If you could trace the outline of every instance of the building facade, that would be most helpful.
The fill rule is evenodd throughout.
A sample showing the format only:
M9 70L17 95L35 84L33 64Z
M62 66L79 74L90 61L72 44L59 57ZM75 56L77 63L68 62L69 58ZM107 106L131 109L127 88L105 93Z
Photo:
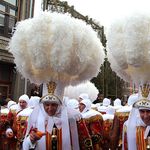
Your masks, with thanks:
M15 68L14 60L13 55L7 50L8 43L13 33L15 25L17 22L25 19L33 17L34 0L0 0L0 100L4 100L7 98L9 98L15 101L18 101L18 99L20 96L21 95L28 92L26 87L29 86L28 82L19 74Z
M133 94L137 94L138 92L138 88L135 84L127 82L125 82L123 89L123 98L126 103L127 101L129 96Z

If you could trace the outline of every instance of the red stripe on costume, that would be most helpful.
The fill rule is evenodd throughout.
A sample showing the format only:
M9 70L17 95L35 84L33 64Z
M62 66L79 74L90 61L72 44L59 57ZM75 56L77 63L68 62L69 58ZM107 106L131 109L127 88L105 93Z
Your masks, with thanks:
M147 145L147 140L145 139L144 138L145 131L146 127L142 127L140 126L136 128L136 134L137 146L137 150L145 150Z
M62 129L58 130L57 131L57 150L62 150Z
M50 150L51 148L51 134L47 132L46 133L46 150Z

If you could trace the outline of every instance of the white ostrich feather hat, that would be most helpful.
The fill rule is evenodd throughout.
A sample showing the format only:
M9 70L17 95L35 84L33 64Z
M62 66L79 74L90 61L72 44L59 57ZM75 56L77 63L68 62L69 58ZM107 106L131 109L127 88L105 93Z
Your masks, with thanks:
M76 85L87 80L89 80L94 77L99 73L100 66L103 62L105 56L103 48L99 38L97 38L96 32L88 25L81 20L73 18L67 14L63 14L46 12L40 12L36 17L18 22L16 28L15 32L11 39L9 43L8 50L12 53L14 57L14 61L17 69L24 77L29 79L31 83L34 83L39 85L44 83L44 87L46 87L46 83L53 81L60 82L63 90L66 85ZM57 83L57 87L59 87L59 83ZM44 92L46 95L47 89Z
M150 44L150 12L148 11L138 10L134 10L133 12L127 15L121 16L115 19L107 29L106 34L107 43L108 59L111 64L111 66L112 70L116 72L118 76L122 78L127 82L131 82L136 84L139 88L138 96L138 100L145 102L146 101L142 100L146 98L149 102L150 101L149 94L145 97L142 93L141 87L148 90L150 80ZM140 106L140 102L135 102L137 103L132 106L136 107Z
M99 94L98 90L92 82L88 81L87 82L79 84L80 85L74 86L69 86L65 87L64 95L70 98L71 99L76 99L78 100L81 95L82 98L82 94L84 96L85 94L85 98L82 99L90 99L92 103L97 97L98 92Z

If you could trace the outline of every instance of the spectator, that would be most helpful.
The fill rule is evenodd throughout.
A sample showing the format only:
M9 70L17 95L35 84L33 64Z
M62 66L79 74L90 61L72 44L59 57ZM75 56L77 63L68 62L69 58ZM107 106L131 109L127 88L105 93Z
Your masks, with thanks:
M42 97L42 90L40 86L41 85L35 85L35 86L31 91L31 96L35 96Z

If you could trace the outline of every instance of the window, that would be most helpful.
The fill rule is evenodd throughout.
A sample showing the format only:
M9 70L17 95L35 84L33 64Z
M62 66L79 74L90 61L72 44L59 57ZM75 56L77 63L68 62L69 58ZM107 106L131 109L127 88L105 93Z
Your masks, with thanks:
M0 35L3 35L4 37L4 24L5 16L6 15L0 14ZM5 11L5 6L1 5L0 6L0 10Z
M18 2L20 0L1 0L0 3L0 36L4 36L9 38L12 36L11 32L12 34L12 29L15 25L18 19L18 6L17 8Z
M6 81L10 82L11 80L11 76L12 68L10 67L8 67L0 65L0 81Z
M15 6L16 6L16 0L2 0L4 1Z
M2 67L1 70L1 79L4 80L9 80L10 68Z
M11 91L12 77L12 71L14 67L12 66L0 64L0 100L3 100L10 96Z

